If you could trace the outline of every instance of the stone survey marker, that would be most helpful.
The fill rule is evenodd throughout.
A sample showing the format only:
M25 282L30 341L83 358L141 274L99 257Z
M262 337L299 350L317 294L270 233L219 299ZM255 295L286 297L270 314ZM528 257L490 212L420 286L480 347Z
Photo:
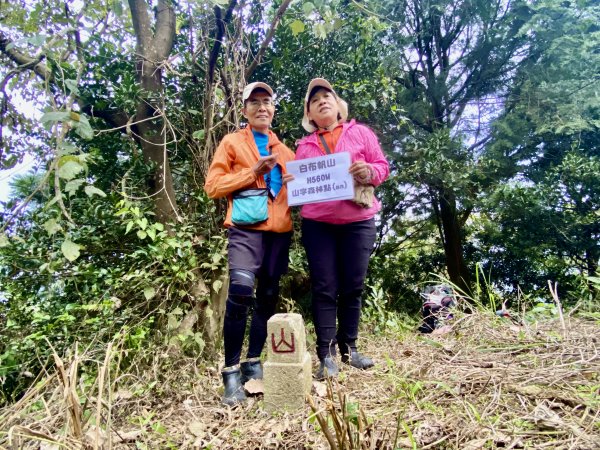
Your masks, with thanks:
M304 323L301 314L275 314L269 320L267 326L267 361L264 365L264 398L265 410L272 412L278 410L286 410L290 411L300 409L304 406L305 398L310 391L312 383L311 360L306 348L306 340Z

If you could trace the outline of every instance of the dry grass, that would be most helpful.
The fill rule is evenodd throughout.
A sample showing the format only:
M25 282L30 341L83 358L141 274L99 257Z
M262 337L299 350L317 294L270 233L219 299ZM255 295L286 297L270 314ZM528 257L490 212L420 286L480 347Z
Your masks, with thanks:
M231 409L220 406L221 382L217 368L197 366L192 360L174 361L166 354L156 355L153 366L137 373L119 374L111 371L121 353L110 346L104 358L96 363L98 376L94 382L84 382L78 369L86 358L75 350L69 357L57 358L54 372L45 376L17 403L0 411L0 447L53 449L62 448L146 448L279 449L330 448L330 442L339 449L365 448L472 449L486 448L591 449L600 448L600 360L598 352L599 328L595 322L571 318L530 326L518 326L507 320L479 313L460 317L446 334L422 336L415 333L399 337L370 337L361 341L361 349L377 360L375 370L363 371L345 367L338 381L329 387L322 383L315 383L311 401L316 413L308 406L296 414L267 415L263 410L261 397L254 397L243 407ZM329 442L322 430L326 427L330 436Z

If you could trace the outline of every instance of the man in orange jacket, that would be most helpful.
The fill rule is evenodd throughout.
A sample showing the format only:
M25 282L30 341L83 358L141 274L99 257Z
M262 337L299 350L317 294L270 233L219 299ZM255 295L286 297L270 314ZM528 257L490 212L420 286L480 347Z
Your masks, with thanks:
M225 388L222 404L233 406L246 401L243 384L250 379L263 379L260 357L267 335L267 321L273 315L278 298L280 277L287 271L292 229L290 209L287 203L287 188L283 181L283 176L286 172L285 163L294 159L294 153L280 141L274 133L269 130L275 111L272 88L265 83L255 82L245 86L242 96L243 106L242 112L248 123L247 127L225 136L218 147L208 172L204 188L210 198L228 197L227 217L224 224L228 229L228 257L230 281L223 329L225 358L225 368L221 371ZM240 364L241 354L249 308L254 307L250 328L247 360ZM258 212L261 217L245 218L244 214ZM258 280L255 299L254 294L255 278Z

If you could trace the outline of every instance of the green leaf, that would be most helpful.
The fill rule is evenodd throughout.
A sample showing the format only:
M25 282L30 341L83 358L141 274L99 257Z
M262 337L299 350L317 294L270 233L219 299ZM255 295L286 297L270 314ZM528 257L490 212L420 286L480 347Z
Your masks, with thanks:
M151 298L155 297L156 293L155 289L152 287L146 287L143 292L145 298L148 300L153 299Z
M182 29L180 28L188 23L186 19L188 19L178 15L176 19L175 30L175 34L178 35Z
M62 141L59 146L60 151L60 155L65 155L74 154L78 152L79 150L76 146L71 143L67 141Z
M61 225L57 222L55 218L51 218L44 222L43 226L46 231L49 235L54 235L54 234L62 229Z
M316 25L315 23L314 29L313 29L316 36L321 39L325 39L327 36L327 31L325 25L321 23L317 23Z
M121 0L112 0L112 7L113 11L117 17L119 17L123 15L123 8Z
M300 20L296 20L290 24L290 27L292 32L294 36L296 36L304 31L305 31L305 23Z
M156 433L163 435L166 434L167 430L166 427L159 422L158 422L154 424L153 423L152 427Z
M92 197L93 195L97 195L101 197L106 197L106 193L100 189L96 188L96 187L91 185L87 185L84 189L85 193L89 196L87 197Z
M223 282L220 280L215 280L212 284L212 286L213 290L217 293L219 292L223 285Z
M205 346L205 342L202 337L201 333L197 332L195 333L194 334L194 340L199 346L202 350Z
M84 139L88 140L92 139L94 135L93 130L90 124L88 119L83 114L80 115L78 120L73 127L77 134Z
M136 234L137 234L138 238L143 240L144 239L147 237L147 233L143 230L138 230Z
M171 314L168 315L168 319L167 328L170 330L172 330L178 327L180 322L177 317Z
M131 229L134 224L134 222L132 221L130 221L127 223L126 230L125 234L130 233L128 232L132 230Z
M156 231L155 229L151 227L146 230L147 235L151 238L152 241L154 241L156 237Z
M58 201L59 197L59 195L56 196L55 196L49 201L48 201L44 207L44 209L48 209Z
M203 128L202 130L198 130L193 132L192 135L193 138L196 139L200 140L204 139L205 134L205 130Z
M61 246L61 250L64 256L71 262L75 261L80 255L81 246L71 241L70 239L66 238L63 242Z
M77 85L77 81L72 79L66 79L64 83L65 83L65 85L69 91L76 95L79 95L79 91Z
M67 182L64 190L70 195L74 195L79 188L80 188L83 183L85 183L85 179L79 178L78 179L72 180Z
M314 4L311 2L308 2L304 3L302 7L303 7L304 14L307 16L311 14L315 8Z
M0 248L7 247L9 244L9 240L5 233L1 233L0 236Z
M418 340L423 342L427 344L436 348L443 348L443 345L440 343L434 340L427 338L422 337L418 337Z
M53 122L66 121L70 120L70 112L66 111L51 111L43 114L40 120L42 124L49 122Z
M47 36L43 34L37 34L27 38L27 42L32 45L36 47L38 47L42 46L45 42L47 38Z
M60 178L68 180L72 179L84 169L83 165L77 161L71 156L62 156L59 162L59 165L58 174ZM73 158L66 161L62 164L60 162L66 158Z

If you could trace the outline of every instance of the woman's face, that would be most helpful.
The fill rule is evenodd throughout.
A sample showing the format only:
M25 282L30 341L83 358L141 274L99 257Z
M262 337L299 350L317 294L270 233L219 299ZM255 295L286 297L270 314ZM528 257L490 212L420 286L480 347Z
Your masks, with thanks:
M330 126L335 122L337 122L339 113L339 109L336 97L332 92L324 88L320 88L316 92L309 100L308 105L308 118L316 123L318 127L324 128Z

